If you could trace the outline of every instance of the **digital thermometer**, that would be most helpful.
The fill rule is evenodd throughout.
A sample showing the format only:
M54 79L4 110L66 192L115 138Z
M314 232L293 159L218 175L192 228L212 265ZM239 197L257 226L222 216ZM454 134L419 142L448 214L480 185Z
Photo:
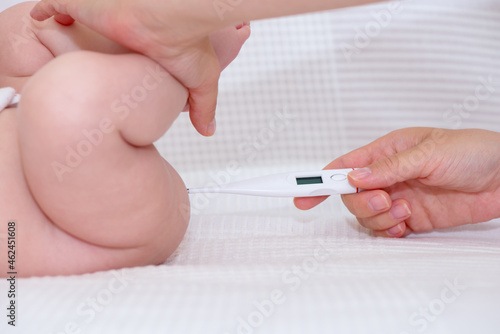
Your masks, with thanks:
M222 193L246 195L277 197L309 197L329 195L346 194L358 193L362 190L353 186L348 181L347 174L353 170L353 168L343 169L325 170L309 172L299 172L270 175L232 183L204 188L192 188L188 189L188 194L199 193Z

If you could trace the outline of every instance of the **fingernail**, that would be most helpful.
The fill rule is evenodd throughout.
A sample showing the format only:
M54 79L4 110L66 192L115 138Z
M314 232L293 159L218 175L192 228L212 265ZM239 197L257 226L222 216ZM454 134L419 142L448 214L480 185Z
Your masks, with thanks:
M394 237L399 236L402 234L403 230L403 224L406 224L403 222L387 230L386 232L389 236Z
M207 136L211 136L215 133L216 129L216 119L214 118L208 126L207 129Z
M373 197L369 200L368 204L371 210L376 211L380 211L387 210L390 206L390 205L385 196L381 195L378 195Z
M371 169L368 167L363 168L357 169L349 173L349 176L354 180L360 180L365 178L371 175Z
M390 214L391 216L394 220L398 220L405 219L411 215L411 211L406 203L402 203L395 206L390 210Z

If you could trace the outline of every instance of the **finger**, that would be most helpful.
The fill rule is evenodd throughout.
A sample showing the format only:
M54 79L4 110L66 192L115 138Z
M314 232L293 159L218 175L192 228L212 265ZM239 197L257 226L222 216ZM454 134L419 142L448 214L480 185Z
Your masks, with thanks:
M188 48L176 52L177 55L164 58L156 58L154 59L188 89L189 93L188 103L189 107L190 118L193 125L200 134L207 136L213 135L215 131L215 111L217 103L218 87L218 82L221 71L219 61L212 46L208 37L206 37Z
M216 130L215 110L216 110L218 90L217 84L216 82L210 84L205 87L195 88L191 89L189 99L190 108L189 112L191 121L196 130L201 134L205 136L212 136Z
M192 88L190 86L190 93L188 102L189 104L189 108L190 118L193 125L199 133L205 136L211 136L215 133L216 129L215 113L217 104L218 88L218 82L220 75L220 69L218 60L215 55L215 53L204 57L204 59L197 65L201 67L199 71L204 70L204 76L200 85L194 84Z
M388 193L382 190L374 190L372 191L367 191L356 194L346 195L342 195L342 199L345 205L350 212L358 218L367 218L376 216L380 214L388 211L391 207L392 201Z
M324 168L325 170L332 169L338 169L358 167L362 167L370 164L373 160L370 155L366 147L361 147L342 156L334 160L330 163ZM324 201L329 197L327 196L321 196L317 197L312 197L294 198L294 205L299 209L304 210L308 210L318 205Z
M432 168L426 164L431 160L432 155L431 151L425 152L420 145L409 149L386 157L376 161L367 167L355 170L348 174L348 178L352 185L360 188L367 189L386 188L400 182L419 178L423 178L429 175Z
M362 218L358 218L359 223L363 226L369 229L377 231L384 231L389 229L410 218L412 213L410 204L406 200L402 199L396 199L392 204L390 210L379 214L372 217Z
M317 197L300 197L294 198L294 204L298 209L303 210L308 210L318 205L327 199L330 196L321 196Z
M354 168L366 166L370 164L378 157L375 153L374 146L367 145L352 151L334 160L330 163L324 168L325 170L332 169ZM297 198L294 199L294 203L296 207L302 210L308 210L318 205L324 201L329 197L325 196L321 196L319 197Z
M374 231L374 236L378 237L399 238L404 237L411 233L411 231L408 227L405 221L400 223L386 230L380 231Z
M373 154L374 148L366 146L354 150L334 160L323 169L332 169L355 168L364 167L374 162L377 157Z
M221 72L220 64L209 38L207 36L202 42L199 49L200 50L199 57L195 58L194 69L190 72L200 75L200 79L196 80L190 88L190 92L189 101L191 122L200 134L207 136L212 136L215 132L216 128L215 117L215 113L217 104L218 88L218 82Z

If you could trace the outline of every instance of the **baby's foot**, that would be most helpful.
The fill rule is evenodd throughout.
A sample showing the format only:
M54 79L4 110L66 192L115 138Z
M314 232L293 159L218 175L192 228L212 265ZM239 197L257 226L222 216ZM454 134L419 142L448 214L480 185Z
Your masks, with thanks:
M250 35L250 24L244 23L235 27L233 26L225 28L210 35L210 39L216 54L219 60L221 68L222 69L226 68L236 57L241 49L241 48Z

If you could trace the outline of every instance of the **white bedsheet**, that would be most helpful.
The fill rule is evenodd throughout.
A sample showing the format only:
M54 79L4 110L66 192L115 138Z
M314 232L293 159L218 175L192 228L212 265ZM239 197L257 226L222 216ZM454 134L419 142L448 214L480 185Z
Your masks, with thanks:
M338 198L332 198L313 210L302 212L294 208L290 200L221 195L208 199L198 194L193 200L192 218L186 237L175 254L162 266L129 269L70 277L19 279L17 328L8 327L4 301L0 333L218 333L395 333L498 333L500 328L500 221L419 234L400 240L374 238L347 212ZM320 168L336 157L395 129L411 126L431 126L447 128L481 128L500 131L500 5L499 1L416 1L402 1L398 10L387 4L259 22L253 25L253 37L222 77L217 135L210 139L202 138L193 130L184 114L157 146L180 173L189 187L279 172ZM6 300L7 283L0 282L0 300ZM487 87L490 95L477 97L476 87Z

